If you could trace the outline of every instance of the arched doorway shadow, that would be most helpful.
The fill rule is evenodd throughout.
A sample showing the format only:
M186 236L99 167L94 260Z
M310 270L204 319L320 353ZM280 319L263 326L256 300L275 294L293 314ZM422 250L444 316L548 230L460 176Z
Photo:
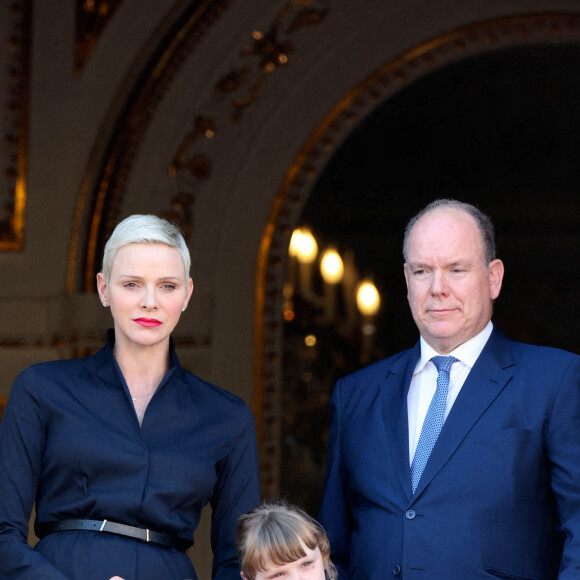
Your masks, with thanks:
M317 513L324 471L327 401L336 378L370 360L381 358L412 345L418 339L406 303L402 266L401 243L404 224L421 207L436 197L453 197L476 204L494 219L499 254L505 262L507 272L502 294L496 305L495 323L512 338L580 351L577 335L578 315L572 308L579 289L569 267L580 246L580 178L575 157L580 137L580 115L576 112L580 86L580 47L574 43L550 44L533 43L525 46L510 46L459 60L421 77L392 95L356 126L316 178L296 223L308 223L321 245L332 244L342 251L352 251L358 272L372 276L384 300L374 325L376 329L372 349L362 361L360 335L337 330L345 311L337 310L335 323L319 323L320 304L299 296L294 300L295 318L282 324L281 358L267 358L272 365L280 365L280 392L275 396L262 393L276 417L266 425L266 433L279 438L270 447L277 455L280 472L278 493ZM318 337L315 348L304 344L305 334ZM314 293L323 297L322 290L314 284Z

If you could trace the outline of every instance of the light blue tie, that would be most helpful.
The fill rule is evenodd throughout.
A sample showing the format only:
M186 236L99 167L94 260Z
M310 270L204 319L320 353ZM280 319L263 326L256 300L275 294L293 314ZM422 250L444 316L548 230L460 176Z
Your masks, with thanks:
M450 371L452 364L458 360L454 357L450 356L435 356L431 360L435 365L438 371L437 386L426 415L421 431L415 454L411 466L411 476L412 492L414 494L430 455L440 433L444 420L447 396L450 379Z

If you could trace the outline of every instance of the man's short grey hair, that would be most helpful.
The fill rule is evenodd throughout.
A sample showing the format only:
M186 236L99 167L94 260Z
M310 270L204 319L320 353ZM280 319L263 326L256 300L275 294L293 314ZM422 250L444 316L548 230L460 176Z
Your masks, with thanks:
M131 243L162 244L177 249L180 253L184 264L185 280L188 281L191 262L190 253L184 238L176 225L162 218L152 215L134 214L121 221L115 228L104 249L102 273L108 283L109 282L113 261L118 251L123 247Z
M418 220L426 214L434 210L442 208L455 208L466 212L474 218L477 226L480 231L484 253L484 260L486 267L496 258L495 238L493 225L490 218L473 205L456 200L443 198L433 201L422 209L412 218L408 222L404 232L403 249L403 255L406 263L407 261L407 246L411 230Z

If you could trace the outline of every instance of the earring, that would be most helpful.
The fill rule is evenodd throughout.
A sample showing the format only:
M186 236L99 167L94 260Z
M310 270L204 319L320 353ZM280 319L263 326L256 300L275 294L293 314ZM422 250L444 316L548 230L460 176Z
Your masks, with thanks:
M181 310L183 312L185 312L186 308L184 305Z
M108 307L108 302L105 300L103 300L102 303L103 307L106 307L104 308Z

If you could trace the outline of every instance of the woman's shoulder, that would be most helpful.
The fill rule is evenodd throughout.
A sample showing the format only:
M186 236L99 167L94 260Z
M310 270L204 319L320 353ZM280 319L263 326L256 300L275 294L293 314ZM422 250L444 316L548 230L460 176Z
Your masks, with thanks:
M29 366L22 371L21 374L36 375L47 375L73 372L78 369L85 369L91 362L93 357L84 357L82 358L61 359L55 360L51 360L35 363Z
M235 412L250 410L245 401L239 396L227 390L201 378L188 371L182 370L181 377L191 395L195 398L197 402L205 402L207 406L212 408L219 407L223 410L229 409Z
M74 382L74 377L84 374L91 373L91 368L94 364L93 357L86 357L84 358L53 360L35 363L29 366L19 373L14 382L13 389L32 389L39 384L45 387L47 383L53 382L57 383L63 381L69 383Z

